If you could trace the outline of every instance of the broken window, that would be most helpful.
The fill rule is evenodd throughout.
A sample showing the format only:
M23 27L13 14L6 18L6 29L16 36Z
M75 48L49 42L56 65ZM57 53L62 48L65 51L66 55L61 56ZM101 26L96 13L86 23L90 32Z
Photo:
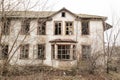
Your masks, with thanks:
M66 22L66 27L65 25L66 29L66 30L65 34L68 35L72 35L73 33L73 22Z
M70 45L58 45L58 59L63 60L71 59L70 58Z
M45 35L46 33L46 21L44 20L38 20L38 25L37 34L40 35Z
M45 44L38 44L38 59L45 59Z
M66 16L64 11L63 13L62 11L61 16L64 17Z
M89 21L82 21L82 35L89 35Z
M3 22L2 29L2 34L5 35L9 35L10 31L10 20L8 19L1 21Z
M20 47L20 59L27 59L29 54L29 44L22 44Z
M91 46L89 45L82 45L82 59L84 60L90 58L91 52Z
M9 51L8 47L9 49L8 45L2 45L1 48L0 59L7 59L8 57L8 49Z
M29 35L30 31L29 33L30 29L30 19L24 19L23 21L22 19L21 28L21 34L24 35Z
M60 22L55 22L55 30L54 34L57 35L61 35L61 31L62 23Z

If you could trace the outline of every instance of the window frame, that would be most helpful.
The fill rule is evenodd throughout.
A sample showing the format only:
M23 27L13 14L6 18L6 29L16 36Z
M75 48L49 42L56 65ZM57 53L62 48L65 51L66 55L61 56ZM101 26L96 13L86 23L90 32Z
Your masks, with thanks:
M90 58L92 49L91 46L92 45L88 45L84 44L86 45L81 45L82 51L81 49L82 53L82 60L88 60ZM83 54L83 47L89 47L90 50L86 52L90 52L91 53L87 54L86 53L85 51Z
M60 60L60 61L70 61L70 60L76 60L78 58L76 57L76 44L51 44L51 59L53 59L54 60L55 59L55 60ZM62 46L63 45L63 46L69 46L69 49L66 48L67 50L69 50L69 54L64 54L64 53L62 53L62 51L61 51L61 54L58 54L59 51L58 46ZM65 58L62 58L63 56L62 55L69 55L69 58L65 57ZM58 58L58 55L61 55L61 58ZM54 50L52 46L54 46ZM67 51L64 49L65 51ZM67 58L66 60L65 58ZM55 47L56 46L56 47ZM71 46L72 46L72 47ZM62 54L62 55L61 54Z
M26 19L22 19L21 22L21 30L20 31L21 35L30 35L30 26L31 20L28 18L24 18ZM26 31L26 30L28 26L28 31ZM26 23L26 21L27 21L27 22ZM26 29L25 30L25 28L26 28Z
M81 23L81 35L85 36L90 35L90 21L88 20L82 20ZM87 23L87 33L84 33L83 30L84 26L83 28L83 22Z
M56 35L62 35L62 34L63 30L62 32L63 28L63 22L61 21L54 21L54 35L58 36ZM56 29L55 25L57 22L58 24L61 23L61 33L59 34L55 34Z
M28 44L21 44L20 47L20 55L19 59L29 59L29 53L30 47L29 49L30 45ZM24 50L24 54L22 51L23 49L22 50L23 46L25 48ZM26 53L26 47L28 50L27 54ZM27 56L26 58L26 54Z
M44 60L46 55L46 44L37 44L37 59ZM38 53L39 55L38 50L39 45L45 46L44 47L44 52L43 57L39 57ZM40 54L42 54L41 52Z
M2 26L1 33L4 35L10 35L10 30L11 20L9 19L4 20L3 18L2 22ZM7 28L7 34L5 31Z
M70 60L70 56L72 55L70 55L71 45L66 44L68 45L64 45L59 44L58 46L57 44L57 56L58 60ZM65 46L64 50L63 48L59 49L58 47L61 46L61 47ZM69 53L64 53L61 51L66 51L64 52L68 51L69 50ZM61 53L59 55L59 51L60 49ZM69 48L70 49L65 48L68 46ZM61 58L58 57L61 56ZM64 59L63 57L64 55ZM69 58L67 58L68 56Z
M0 53L1 55L0 55L1 57L0 57L0 60L5 60L5 59L8 59L9 56L8 52L9 53L9 45L8 44L2 45L0 48L1 48L1 52ZM7 47L7 53L6 53L6 49L5 49ZM4 48L3 48L4 47ZM4 50L5 50L5 51ZM4 53L5 52L5 53Z
M46 35L46 25L47 21L43 21L43 18L42 21L38 20L37 25L38 23L37 28L37 35ZM39 27L40 24L43 31L43 25L45 29L44 34L42 32L40 33L39 29L40 25ZM45 26L44 24L45 22ZM43 23L40 23L41 22Z
M65 12L61 12L61 17L66 17L66 13Z
M65 35L71 36L69 35L74 35L74 21L69 21L65 21ZM70 22L72 23L72 34L68 34L70 33L66 34L66 26L67 28L66 24L67 22L71 23ZM68 27L70 27L69 25ZM68 31L69 33L69 30Z

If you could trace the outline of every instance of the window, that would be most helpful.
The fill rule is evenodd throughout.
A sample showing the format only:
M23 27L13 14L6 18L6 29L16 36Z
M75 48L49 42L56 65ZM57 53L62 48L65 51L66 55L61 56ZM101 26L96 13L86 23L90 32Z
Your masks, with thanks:
M45 57L45 44L38 44L38 59L44 59Z
M38 25L37 34L40 35L45 35L46 33L46 22L43 20L38 20Z
M55 22L55 30L54 34L57 35L61 35L61 29L62 25L61 22Z
M51 49L52 55L52 59L55 59L55 45L51 45Z
M25 19L22 21L21 28L21 34L24 35L28 35L30 30L30 20L29 19Z
M89 21L82 21L82 35L89 35Z
M70 58L70 45L58 45L58 59L63 60L71 59Z
M82 59L84 60L89 58L91 54L91 46L89 45L82 45Z
M29 54L29 44L22 44L20 47L20 59L27 59Z
M65 28L66 27L65 31L66 30L65 34L68 35L72 35L73 33L73 22L66 22L65 26L66 24Z
M61 16L61 17L65 17L66 16L64 11L63 13L62 11Z
M8 19L3 21L2 32L3 35L9 35L10 31L10 20Z
M8 45L2 45L1 50L0 59L7 59L8 57L8 52L9 48L8 50Z
M62 44L56 45L57 44L52 44L51 47L52 59L66 60L75 60L76 58L76 46L74 45L68 45L70 44L64 45L63 44L61 45ZM55 48L55 46L56 46L56 47ZM56 53L55 54L55 52L56 52Z

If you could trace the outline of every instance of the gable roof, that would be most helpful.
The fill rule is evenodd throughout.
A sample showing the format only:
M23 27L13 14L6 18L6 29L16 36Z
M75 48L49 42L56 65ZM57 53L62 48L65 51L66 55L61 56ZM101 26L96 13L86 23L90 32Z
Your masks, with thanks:
M56 11L5 11L6 15L6 16L16 18L24 18L22 17L30 18L45 18L52 17L62 11L66 11L72 15L79 18L84 18L97 19L101 19L106 20L107 18L108 17L94 15L84 14L77 14L73 13L65 8L60 9L62 10ZM2 14L2 12L0 12L0 17Z

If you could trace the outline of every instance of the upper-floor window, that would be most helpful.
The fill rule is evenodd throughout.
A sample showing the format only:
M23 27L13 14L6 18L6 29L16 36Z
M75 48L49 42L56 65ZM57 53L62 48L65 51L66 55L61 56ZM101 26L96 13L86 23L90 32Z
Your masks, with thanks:
M20 59L27 59L29 54L29 44L22 44L20 47Z
M38 54L38 59L45 59L45 44L38 44L37 49L38 49L37 56Z
M65 34L68 35L72 35L73 33L73 22L66 22L65 25Z
M37 33L39 35L45 35L46 33L46 21L44 20L38 20L38 24Z
M89 35L89 21L82 21L82 35Z
M90 58L91 52L91 46L89 45L82 45L82 59L85 60L89 58Z
M7 45L2 45L0 48L1 52L0 55L0 59L7 59L8 58L8 54L9 46Z
M9 35L10 31L10 20L8 19L4 20L1 22L3 23L2 26L2 34L5 35Z
M61 17L65 17L66 16L65 12L62 12L61 15Z
M21 34L24 35L29 35L30 33L30 19L24 19L23 21L22 19L21 28Z
M58 21L55 22L55 27L54 34L57 35L61 35L62 29L61 31L62 27L62 22Z

